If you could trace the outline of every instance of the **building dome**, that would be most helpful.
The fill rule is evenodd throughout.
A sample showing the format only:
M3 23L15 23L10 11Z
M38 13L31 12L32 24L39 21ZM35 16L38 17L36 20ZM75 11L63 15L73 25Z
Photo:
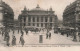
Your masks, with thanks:
M39 5L36 5L38 6L30 11L45 11L45 10L39 7Z

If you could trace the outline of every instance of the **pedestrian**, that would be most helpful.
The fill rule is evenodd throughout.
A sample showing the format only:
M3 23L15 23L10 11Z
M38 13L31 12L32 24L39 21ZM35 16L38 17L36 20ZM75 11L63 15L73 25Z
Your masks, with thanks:
M67 33L67 37L69 37L69 32L70 32L68 28Z
M18 30L18 35L19 33L19 28Z
M12 46L16 45L16 37L14 35L12 41Z
M1 31L0 29L0 33L1 35Z
M23 34L22 36L21 34L19 44L20 42L22 46L22 48L25 42L23 38Z
M49 39L51 39L51 32L49 32Z
M63 35L63 30L59 31L61 32L61 35Z
M26 30L26 36L28 34L28 30Z
M21 32L22 36L24 33L22 30Z
M5 30L4 39L5 42L6 40L6 38L8 34Z
M36 30L35 28L35 32L36 34Z
M48 39L48 31L46 34L46 39Z
M80 32L78 32L79 40L80 43Z
M4 33L2 30L2 35L3 37Z
M7 34L6 39L7 46L11 45L10 44L9 42L10 38L9 34Z
M13 33L14 35L14 31L13 29Z

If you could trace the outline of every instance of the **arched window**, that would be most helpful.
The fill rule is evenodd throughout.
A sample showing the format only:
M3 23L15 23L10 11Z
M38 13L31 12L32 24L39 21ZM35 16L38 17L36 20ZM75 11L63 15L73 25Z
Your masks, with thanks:
M26 17L24 17L24 22L26 22Z
M37 27L39 27L39 23L37 23Z
M46 29L47 27L47 22L45 25Z
M39 17L37 17L37 22L39 22Z
M28 22L28 26L31 26L30 22L29 24Z
M35 26L34 22L33 25L34 26Z
M50 27L52 27L52 23L50 23Z
M28 17L28 22L31 22L31 17Z
M43 17L41 17L41 22L43 22Z
M41 23L41 27L43 27L43 23Z
M33 22L35 22L35 17L33 17Z
M24 26L26 26L26 23L24 23Z

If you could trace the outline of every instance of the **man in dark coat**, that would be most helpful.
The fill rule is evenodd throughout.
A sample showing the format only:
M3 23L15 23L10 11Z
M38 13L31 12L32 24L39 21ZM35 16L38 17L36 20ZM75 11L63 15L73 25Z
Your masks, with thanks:
M46 34L46 39L48 39L48 31Z
M28 30L26 30L26 36L28 34Z
M15 35L12 40L12 46L16 45L16 40Z
M49 32L49 39L51 39L51 32Z

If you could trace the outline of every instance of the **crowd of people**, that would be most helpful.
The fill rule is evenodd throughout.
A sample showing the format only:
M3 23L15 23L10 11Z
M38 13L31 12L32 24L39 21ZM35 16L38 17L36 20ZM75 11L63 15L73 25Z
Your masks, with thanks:
M0 35L1 33L3 38L4 36L4 41L5 41L7 46L11 46L9 45L15 46L16 44L16 38L14 34L15 34L15 31L13 30L11 30L13 32L12 37L12 43L10 44L9 40L10 42L10 34L9 36L10 30L3 31L2 29L0 32ZM24 33L23 31L20 31L21 34L19 43L23 46L25 42L23 37ZM18 33L19 35L19 31L18 29ZM26 34L28 33L27 31Z
M46 35L46 39L51 39L51 32L47 32Z
M14 35L16 31L15 30L9 30L3 31L4 30L0 31L0 35L1 33L4 38L4 42L5 41L7 46L11 46L9 45L14 46L18 44L16 44L16 40L17 40L15 35ZM23 37L24 35L24 31L26 34L27 35L28 35L28 31L26 30L22 31L24 30L18 30L18 34L21 34L19 42L23 47L25 42L25 41ZM45 35L46 35L46 39L51 39L51 32L48 31ZM12 40L10 44L10 34L9 36L10 31L12 31ZM40 32L40 31L39 30L39 32ZM36 33L36 32L35 31L35 33ZM42 39L43 39L43 38L42 37Z
M7 30L5 31L1 30L0 33L0 35L1 33L3 38L4 36L4 41L5 41L7 46L13 45L12 46L18 45L16 44L16 40L17 40L15 35L14 35L16 31L17 30ZM67 37L72 36L74 38L72 39L77 39L78 38L79 43L80 41L80 32L79 31L71 30L71 31L67 29L65 32L65 30L61 30L56 33L57 35L58 33L62 35L66 35ZM29 32L29 30L18 30L18 34L21 34L19 38L19 45L20 43L23 47L26 41L24 39L24 34L25 32L27 36ZM40 38L39 42L42 43L44 42L42 42L43 40L43 33L40 32L44 32L44 30L40 30L38 31L34 31L36 35L36 32L39 32L39 40ZM52 36L51 31L50 33L50 29L49 31L46 31L45 35L47 40L48 38L50 40ZM10 44L9 40L10 42L10 37L9 33L12 32L12 40Z

